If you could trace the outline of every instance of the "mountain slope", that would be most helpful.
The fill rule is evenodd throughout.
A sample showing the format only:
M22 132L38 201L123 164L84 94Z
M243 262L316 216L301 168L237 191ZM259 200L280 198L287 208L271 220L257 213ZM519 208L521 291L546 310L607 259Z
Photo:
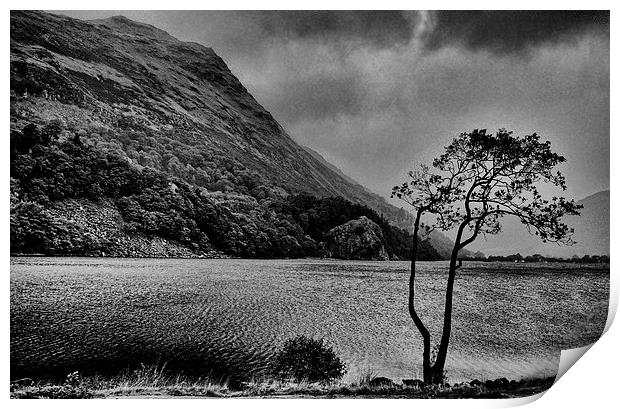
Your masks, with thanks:
M357 185L363 186L353 179L348 176L344 173L337 167L326 160L321 154L309 147L301 145L303 149L307 151L310 155L323 165L335 172L341 177L347 181L352 184Z
M290 193L305 192L319 197L340 196L353 202L367 205L403 227L410 225L409 215L349 180L316 158L292 140L270 114L247 91L213 50L198 44L182 42L154 27L118 17L88 22L39 12L11 12L11 90L18 96L29 95L30 101L12 101L15 127L19 127L20 113L45 119L60 118L70 127L86 130L87 136L94 134L97 140L106 142L138 164L169 172L189 182L212 190L239 191L237 178L250 178L249 189L261 185L269 189L283 189ZM127 138L110 137L105 130L122 128L134 132ZM170 139L169 146L163 149L150 139ZM220 175L209 173L214 168L227 170ZM32 96L43 100L32 104ZM166 157L170 152L175 158Z
M35 11L11 12L11 251L51 254L125 255L123 244L133 238L144 245L133 250L139 256L150 255L147 243L160 243L161 255L174 255L187 251L194 255L222 254L245 257L299 257L320 255L320 245L330 229L363 215L382 227L385 247L392 250L391 257L407 258L410 234L392 225L411 227L411 214L393 206L343 175L338 169L294 142L272 116L255 100L212 50L196 43L181 42L157 28L119 17L87 22ZM97 217L97 210L113 216L105 230L85 221ZM423 256L435 260L438 255L427 242ZM295 210L294 203L307 205L302 211Z
M552 243L543 243L535 236L530 235L520 223L513 218L504 218L502 232L497 236L491 236L485 241L477 241L475 248L481 250L488 255L503 255L519 253L525 255L540 254L544 256L562 257L567 258L575 255L582 256L587 254L592 255L610 255L610 190L596 193L577 202L583 206L580 216L570 216L563 218L564 222L574 229L573 239L577 242L571 246L562 246Z

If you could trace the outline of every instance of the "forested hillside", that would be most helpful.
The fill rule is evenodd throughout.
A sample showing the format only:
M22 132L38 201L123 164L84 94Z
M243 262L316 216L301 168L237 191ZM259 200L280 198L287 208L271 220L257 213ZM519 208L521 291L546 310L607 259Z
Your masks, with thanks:
M13 252L64 255L146 255L141 253L125 254L127 237L159 237L186 248L190 252L173 255L195 255L212 256L216 254L243 257L295 257L322 256L319 243L325 240L329 229L365 215L381 227L387 252L393 258L407 258L411 241L409 233L393 226L366 206L352 203L340 197L318 199L306 194L282 196L271 194L258 199L253 196L233 193L211 192L203 187L197 187L148 167L138 167L116 152L100 149L92 142L76 133L66 132L58 122L52 122L41 128L29 123L22 131L11 131L11 247ZM68 206L57 205L76 199L85 199L97 205L94 211L109 211L110 206L121 215L112 233L94 234L84 222L80 223ZM438 259L439 255L425 242L420 259Z

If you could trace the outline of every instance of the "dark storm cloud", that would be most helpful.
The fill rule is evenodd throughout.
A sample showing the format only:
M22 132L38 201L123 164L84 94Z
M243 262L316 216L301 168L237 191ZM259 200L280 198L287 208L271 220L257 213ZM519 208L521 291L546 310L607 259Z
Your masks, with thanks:
M357 44L367 45L379 48L387 48L397 45L407 44L413 38L413 29L417 19L417 13L413 12L389 11L266 11L255 15L259 20L261 26L268 37L282 37L293 40L316 39L329 42L336 42L351 41Z
M473 51L486 50L498 55L527 53L533 48L544 45L551 45L575 40L585 34L596 33L609 35L609 11L439 11L432 13L433 29L426 33L424 40L425 45L428 50L435 50L445 46L462 46Z

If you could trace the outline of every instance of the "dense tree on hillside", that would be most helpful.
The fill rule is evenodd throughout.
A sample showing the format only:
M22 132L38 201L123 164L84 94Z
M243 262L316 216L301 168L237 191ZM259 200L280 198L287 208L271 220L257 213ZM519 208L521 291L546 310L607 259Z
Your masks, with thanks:
M444 153L433 161L433 170L424 165L420 171L410 172L410 181L393 188L393 195L409 203L416 211L413 241L413 254L418 250L417 234L421 226L422 216L430 216L435 220L429 227L445 230L456 229L456 237L449 266L445 302L443 328L435 359L431 363L431 336L415 308L415 256L411 264L408 307L412 319L423 338L423 373L425 382L440 383L444 378L444 370L451 333L453 293L456 273L461 264L457 263L458 253L480 235L495 234L500 231L500 219L505 216L517 217L532 233L547 241L570 244L572 230L560 220L563 215L578 215L579 205L562 197L544 198L538 189L540 184L553 185L566 190L565 180L560 172L553 173L553 169L566 159L552 151L549 142L542 142L537 134L519 137L503 129L492 135L481 129L462 134L446 147Z

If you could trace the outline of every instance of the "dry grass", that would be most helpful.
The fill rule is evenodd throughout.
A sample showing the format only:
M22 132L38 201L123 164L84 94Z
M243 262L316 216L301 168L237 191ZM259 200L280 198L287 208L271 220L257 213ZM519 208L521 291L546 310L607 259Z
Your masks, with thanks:
M168 372L164 366L143 366L137 370L110 377L94 376L82 377L77 372L68 375L64 383L41 382L28 384L18 383L11 384L11 398L93 398L152 397L205 397L228 398L253 397L293 397L350 398L354 397L377 398L503 398L532 395L548 389L553 382L552 378L523 381L508 388L489 389L483 386L472 386L464 383L451 386L430 385L422 388L416 387L409 387L394 383L390 384L372 385L376 375L370 368L363 372L355 382L347 383L341 381L328 383L289 380L285 381L265 377L238 384L233 389L228 380L209 377L194 378Z
M377 373L371 368L367 368L361 371L356 383L355 381L352 385L361 386L370 384L371 381L377 377Z
M169 395L214 396L223 396L228 389L227 380L215 379L210 377L198 378L187 377L180 374L171 374L165 370L165 366L153 366L142 366L137 370L119 375L99 382L85 381L84 384L90 385L96 397L143 395Z

